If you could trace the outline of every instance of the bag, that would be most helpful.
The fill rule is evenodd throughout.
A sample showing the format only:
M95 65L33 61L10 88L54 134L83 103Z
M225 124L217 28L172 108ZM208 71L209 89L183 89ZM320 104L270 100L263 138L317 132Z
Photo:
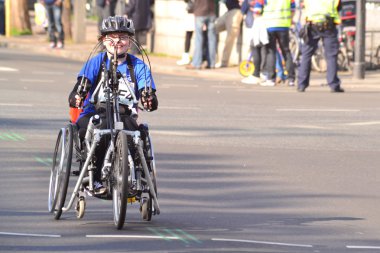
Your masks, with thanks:
M194 13L194 0L188 0L187 2L186 11L189 13Z

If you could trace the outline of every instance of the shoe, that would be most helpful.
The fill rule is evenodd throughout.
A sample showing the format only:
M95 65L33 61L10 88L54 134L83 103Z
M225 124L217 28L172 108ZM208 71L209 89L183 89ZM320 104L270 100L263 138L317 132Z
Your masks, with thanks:
M306 87L298 87L297 90L299 92L305 92Z
M196 67L191 64L189 65L188 66L187 64L186 69L193 70L200 70L201 68L200 67Z
M57 47L56 46L55 42L50 42L49 47L53 49L53 48Z
M107 189L107 188L102 185L103 184L97 181L94 181L94 194L97 195L102 195L106 193Z
M260 73L260 78L264 81L268 80L268 78L266 74Z
M265 86L272 87L276 85L274 81L272 80L267 80L264 82L260 83L261 86Z
M331 92L336 93L341 93L345 92L344 89L339 86L333 89L331 89Z
M275 83L277 84L281 84L283 81L283 79L279 77L276 77Z
M63 49L64 46L62 41L58 41L57 46L55 46L59 49Z
M261 83L261 79L252 75L249 76L241 80L242 83L248 84L257 85Z
M191 62L190 55L187 53L183 53L182 56L182 58L175 63L180 66L191 64L189 63Z
M215 68L227 68L228 66L228 65L220 63L216 63L218 64L215 64Z
M288 80L287 85L291 87L295 86L295 81L293 80Z

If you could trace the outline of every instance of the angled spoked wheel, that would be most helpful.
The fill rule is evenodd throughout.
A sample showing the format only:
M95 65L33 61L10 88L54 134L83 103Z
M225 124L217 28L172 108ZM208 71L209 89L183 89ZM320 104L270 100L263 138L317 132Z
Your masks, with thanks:
M62 207L64 206L66 197L70 174L72 158L73 150L73 128L70 124L65 128L61 129L58 135L54 152L53 160L53 164L51 169L50 184L49 189L48 204L48 208L49 212L53 213L54 218L58 220L62 213Z
M114 222L117 229L122 229L125 221L126 213L127 209L128 189L128 178L130 171L128 159L129 150L128 147L127 136L124 132L120 131L117 136L115 147L114 161L112 173L112 194L113 206Z

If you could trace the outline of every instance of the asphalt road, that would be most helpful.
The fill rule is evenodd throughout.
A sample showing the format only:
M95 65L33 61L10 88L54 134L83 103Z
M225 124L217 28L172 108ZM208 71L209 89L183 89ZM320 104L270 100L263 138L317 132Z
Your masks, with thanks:
M331 94L326 87L315 87L304 93L297 93L294 88L245 86L239 82L215 80L203 77L179 76L156 73L155 80L158 86L159 110L153 113L141 113L140 121L149 123L155 148L158 171L158 187L161 215L153 217L152 222L143 222L135 205L128 206L127 223L122 231L114 229L111 202L88 197L86 213L83 219L77 221L74 210L64 213L61 220L55 221L47 210L47 196L52 155L58 130L68 122L67 98L82 63L0 48L0 251L37 252L203 252L380 252L380 190L379 177L380 147L379 90L349 89L343 94Z

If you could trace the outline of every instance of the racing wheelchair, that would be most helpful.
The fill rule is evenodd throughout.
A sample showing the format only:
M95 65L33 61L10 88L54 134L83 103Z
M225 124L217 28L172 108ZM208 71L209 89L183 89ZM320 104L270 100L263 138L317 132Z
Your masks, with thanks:
M75 202L76 215L78 219L82 218L85 212L87 195L106 200L112 200L114 223L117 229L122 229L124 225L126 216L128 203L139 203L143 221L150 221L153 215L161 214L157 197L157 178L153 146L147 124L140 124L136 131L125 130L120 114L119 94L117 90L118 82L115 58L113 70L108 71L104 64L103 73L105 77L104 90L106 94L106 109L105 118L97 114L91 117L83 141L79 136L76 124L71 123L60 129L55 146L50 179L48 202L48 210L57 221L63 213L69 211ZM101 177L102 183L107 189L105 193L100 195L94 194L94 190L95 150L101 140L106 140L107 146L101 170ZM78 94L83 94L89 89L84 82L78 89ZM65 207L65 204L69 187L74 185L72 192ZM108 123L106 128L100 127L102 119ZM134 103L138 103L133 91L131 91ZM76 175L75 186L73 181Z

